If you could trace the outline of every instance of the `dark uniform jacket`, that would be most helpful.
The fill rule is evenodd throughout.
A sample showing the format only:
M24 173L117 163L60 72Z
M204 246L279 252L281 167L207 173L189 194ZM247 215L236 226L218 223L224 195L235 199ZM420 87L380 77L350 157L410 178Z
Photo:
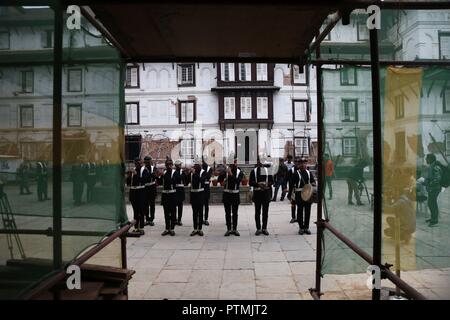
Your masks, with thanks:
M178 170L175 170L176 188L177 202L178 204L182 203L185 199L185 190L184 186L187 184L186 181L186 175L184 170L182 169Z
M191 184L190 200L191 204L198 201L203 202L205 198L205 192L204 192L205 187L205 183L207 179L207 173L205 170L201 169L200 171L195 170L195 173L189 173L187 176L187 184ZM199 191L199 190L203 190L204 191Z
M158 178L156 172L156 166L152 165L150 166L146 166L147 172L148 170L148 175L146 175L145 181L145 185L149 194L156 196L156 182Z
M250 175L249 184L254 188L253 193L252 202L260 202L267 203L271 201L272 197L272 192L273 178L268 168L262 167L257 167L251 171ZM260 182L266 182L266 187L262 189L260 187L258 184Z
M145 180L148 176L148 171L143 167L137 168L137 167L133 170L135 171L130 172L127 178L127 184L130 188L129 197L130 202L133 201L137 201L139 196L142 195L139 191L143 191L145 187Z
M243 172L238 168L232 168L232 176L228 175L226 171L220 174L218 178L218 182L224 181L224 189L222 201L224 203L240 204L239 187L244 176Z
M302 191L298 191L295 189L301 189L303 188L305 184L311 184L315 183L314 175L308 170L304 169L306 170L297 170L291 174L291 180L290 178L288 197L292 197L291 196L294 191L295 194L295 198L296 202L300 201L301 200L301 196L300 192Z
M158 184L163 186L163 188L161 198L161 204L164 205L171 205L175 206L176 204L176 173L175 169L170 169L168 170L166 169L161 177L158 178Z

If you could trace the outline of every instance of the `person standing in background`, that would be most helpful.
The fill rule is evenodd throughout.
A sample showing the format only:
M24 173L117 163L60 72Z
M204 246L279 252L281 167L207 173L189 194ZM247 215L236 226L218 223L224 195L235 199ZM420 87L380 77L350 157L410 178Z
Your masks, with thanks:
M329 192L329 196L328 200L331 200L333 195L332 183L332 179L334 172L334 165L328 154L324 154L325 170L325 175L324 194L327 187Z
M149 173L148 179L145 183L146 191L146 200L147 202L145 211L146 225L154 226L155 210L155 202L157 193L156 182L157 177L156 170L156 166L153 165L151 156L145 156L144 161L145 165Z
M209 214L209 210L210 192L210 182L212 175L212 168L206 163L207 159L205 155L202 160L202 168L205 172L206 176L204 184L204 214L204 218L203 223L208 226L209 226L208 218Z
M38 201L40 201L49 200L48 193L48 169L46 163L43 161L37 161L36 166L37 189Z
M175 162L176 180L176 186L177 202L176 207L177 205L177 225L182 226L183 204L183 203L185 199L185 193L186 175L182 168L181 169L182 163L180 160L176 160Z

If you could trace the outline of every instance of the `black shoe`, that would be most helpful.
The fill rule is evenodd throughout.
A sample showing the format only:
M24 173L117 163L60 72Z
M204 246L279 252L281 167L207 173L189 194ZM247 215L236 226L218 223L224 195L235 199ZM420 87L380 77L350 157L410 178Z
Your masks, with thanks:
M429 219L425 220L426 223L430 223L432 220L433 219Z
M144 229L140 229L139 232L141 235L144 235L145 233Z
M175 236L175 231L173 230L171 230L170 233L171 236Z
M235 236L240 236L240 233L236 230L234 230L233 233Z
M348 205L354 205L354 203L350 201L349 203L348 201Z
M150 226L154 226L155 225L153 221L150 221L149 224Z
M269 235L269 232L265 229L264 230L263 228L262 233L267 236Z
M202 230L200 230L196 233L200 236L204 236L204 234Z
M311 233L309 229L305 229L303 230L305 234L311 235Z
M135 228L135 230L134 228L132 232L135 233L139 233L139 229Z
M170 231L168 230L166 230L160 235L164 236L170 234Z
M438 222L434 222L430 221L430 224L429 222L428 227L433 227L438 225Z
M274 198L270 201L275 202L276 202L276 198Z
M204 222L204 225L209 226L209 223L206 219Z
M290 223L294 223L298 221L297 220L293 218L290 220Z
M256 237L257 236L261 235L262 231L261 230L257 230L255 233Z
M363 206L365 204L361 202L360 202L356 204L358 205L356 206Z
M303 235L304 234L304 230L303 229L299 229L298 234Z
M177 224L179 226L183 226L182 222L180 221L178 221Z
M279 201L284 201L284 197L283 197L279 199L281 200Z
M197 230L193 230L190 235L190 236L194 236L199 232Z
M231 230L227 230L225 234L223 235L227 237L230 236L233 232Z

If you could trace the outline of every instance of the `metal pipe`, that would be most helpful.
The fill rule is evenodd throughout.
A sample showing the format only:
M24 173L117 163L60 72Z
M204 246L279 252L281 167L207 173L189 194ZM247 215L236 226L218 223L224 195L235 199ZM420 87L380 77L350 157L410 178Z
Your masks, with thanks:
M320 293L319 293L314 289L309 289L309 291L314 300L320 300Z
M373 215L373 264L381 267L382 245L382 185L383 181L382 176L382 130L380 92L380 72L378 40L378 30L374 28L370 30L371 69L372 83L372 109L373 149L373 166L374 170L373 174L374 178L374 189L373 206L374 210ZM380 300L380 289L373 288L372 293L372 300Z
M341 15L339 11L328 16L328 23L325 29L317 36L316 37L316 41L310 45L308 49L306 50L305 55L308 55L308 53L313 53L316 49L320 51L320 44L331 31L341 18ZM315 55L318 60L320 57L320 53Z
M53 205L53 267L56 271L62 268L62 215L62 156L62 62L63 40L63 8L58 0L53 6L54 14L54 38L53 83L53 144L52 148L53 172L53 183L52 187Z
M443 67L450 66L450 61L439 60L429 61L431 60L423 61L407 61L385 60L380 60L379 64L383 66L392 65L415 66L436 66ZM313 65L323 65L327 64L334 65L359 65L370 66L371 61L367 60L356 60L334 59L313 59L307 62Z
M328 222L326 221L321 221L323 222L318 222L318 225L321 224L332 233L340 240L344 243L358 255L367 262L371 265L373 265L373 260L371 256L365 251L359 247L339 231L335 228Z
M85 262L102 249L117 238L122 236L126 234L132 225L131 223L127 223L126 225L112 234L105 240L98 244L96 246L89 250L80 257L71 263L71 265L77 265L79 266ZM48 290L59 283L64 280L67 274L65 270L62 270L49 277L34 288L24 294L21 298L25 300L33 299L33 297L43 291Z
M323 160L323 140L324 136L323 131L323 103L322 96L323 92L322 83L322 73L321 66L316 66L316 84L317 106L318 149L318 161L318 198L319 200L317 204L317 221L319 222L323 220L322 209L323 187L324 183ZM316 263L315 286L314 292L317 296L320 300L321 290L321 280L322 242L324 229L322 224L317 223L316 252ZM324 38L319 38L316 53L316 58L320 59L320 42ZM311 295L313 291L310 290Z
M400 278L390 270L384 266L382 270L382 271L387 279L388 279L404 292L407 296L409 298L411 298L415 300L427 300L425 296L424 296Z
M34 235L45 235L50 237L54 235L53 229L49 228L46 230L24 229L11 230L1 229L0 230L0 234L13 234ZM105 232L91 231L86 231L66 230L62 230L61 233L62 235L73 236L101 236L101 237L105 236Z

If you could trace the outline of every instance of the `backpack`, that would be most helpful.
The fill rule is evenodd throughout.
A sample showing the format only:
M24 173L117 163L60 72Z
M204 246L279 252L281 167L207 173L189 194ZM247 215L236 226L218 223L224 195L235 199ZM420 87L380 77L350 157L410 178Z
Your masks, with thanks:
M446 166L440 163L438 163L442 171L441 179L440 180L440 184L442 187L447 188L450 186L450 167L448 166Z

